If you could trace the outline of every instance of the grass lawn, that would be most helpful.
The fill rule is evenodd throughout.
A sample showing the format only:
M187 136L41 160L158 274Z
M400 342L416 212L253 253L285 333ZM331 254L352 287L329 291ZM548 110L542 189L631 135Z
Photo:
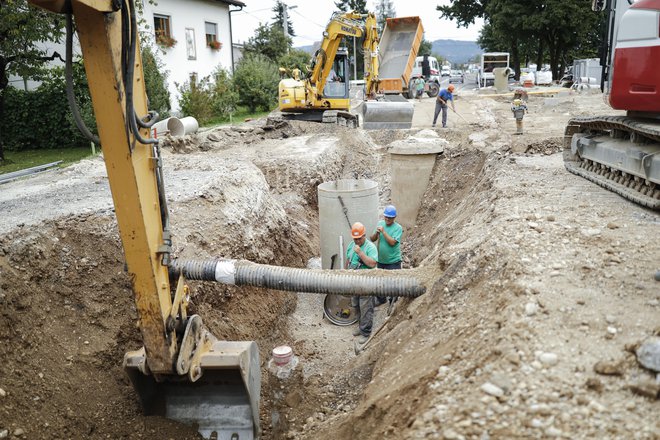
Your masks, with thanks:
M0 174L7 173L62 160L64 162L58 166L61 167L91 156L91 148L70 148L66 149L47 149L16 151L5 151L5 162L0 165ZM240 123L247 119L256 119L267 115L271 111L264 111L252 113L246 108L241 107L234 114L231 121L227 118L214 118L203 126L207 128L234 123ZM97 154L101 151L97 147Z
M271 111L264 111L252 113L246 108L241 107L232 115L232 119L226 118L212 118L211 120L204 124L204 127L211 127L229 124L235 124L242 123L246 119L256 119L268 115Z
M5 162L0 165L0 174L7 173L62 160L64 162L59 166L64 166L68 164L76 162L84 158L91 156L91 148L69 148L67 149L45 149L17 151L5 151ZM99 150L97 147L97 155Z

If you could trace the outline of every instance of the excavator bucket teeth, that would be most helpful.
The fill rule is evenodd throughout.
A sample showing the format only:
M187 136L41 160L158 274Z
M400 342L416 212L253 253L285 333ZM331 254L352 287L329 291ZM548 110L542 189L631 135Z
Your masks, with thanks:
M237 342L219 341L214 343L210 351L202 356L200 361L201 377L194 382L189 381L188 375L171 377L166 375L159 383L152 374L144 375L130 358L139 352L127 353L124 365L134 387L138 393L145 415L158 415L190 425L195 425L203 438L219 440L250 440L259 438L259 418L260 364L256 342Z
M404 99L400 101L366 101L361 104L361 111L363 118L363 128L368 130L371 129L410 129L412 126L412 122L414 110L413 104Z

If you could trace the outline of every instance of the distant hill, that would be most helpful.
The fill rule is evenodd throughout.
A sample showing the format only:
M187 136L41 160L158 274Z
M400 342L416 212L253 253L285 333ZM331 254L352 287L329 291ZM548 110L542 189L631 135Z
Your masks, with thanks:
M311 55L313 55L314 50L312 49L316 46L314 45L306 45L304 46L299 46L294 48L297 49L307 52ZM318 46L318 43L315 45Z
M466 41L446 39L432 41L432 53L440 55L444 57L453 63L457 63L459 64L466 63L476 55L480 54L483 52L476 42L472 41ZM300 46L296 48L311 54L314 52L314 47L318 47L319 42L315 45Z

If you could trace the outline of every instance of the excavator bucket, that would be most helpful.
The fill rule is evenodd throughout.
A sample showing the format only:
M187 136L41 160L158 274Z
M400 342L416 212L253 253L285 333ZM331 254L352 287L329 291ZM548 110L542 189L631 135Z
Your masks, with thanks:
M145 415L158 415L190 425L197 426L198 431L205 439L224 440L250 440L259 438L259 418L260 362L256 342L240 342L216 341L200 360L201 375L194 383L189 379L190 375L155 377L145 367L145 349L127 353L124 360L124 367L140 399Z
M414 110L413 103L409 102L401 95L386 95L385 100L379 101L365 101L360 104L359 112L362 116L362 127L367 130L372 129L411 129Z

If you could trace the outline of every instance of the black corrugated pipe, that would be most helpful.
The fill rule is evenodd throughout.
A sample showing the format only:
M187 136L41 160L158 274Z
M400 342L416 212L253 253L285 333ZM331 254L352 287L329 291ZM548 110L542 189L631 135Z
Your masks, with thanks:
M426 289L416 278L399 274L404 271L365 270L355 271L321 270L293 268L258 264L243 260L233 260L216 259L212 260L190 261L174 260L169 269L170 277L177 278L181 272L187 280L215 281L226 284L254 286L286 291L361 296L416 297L422 295Z

